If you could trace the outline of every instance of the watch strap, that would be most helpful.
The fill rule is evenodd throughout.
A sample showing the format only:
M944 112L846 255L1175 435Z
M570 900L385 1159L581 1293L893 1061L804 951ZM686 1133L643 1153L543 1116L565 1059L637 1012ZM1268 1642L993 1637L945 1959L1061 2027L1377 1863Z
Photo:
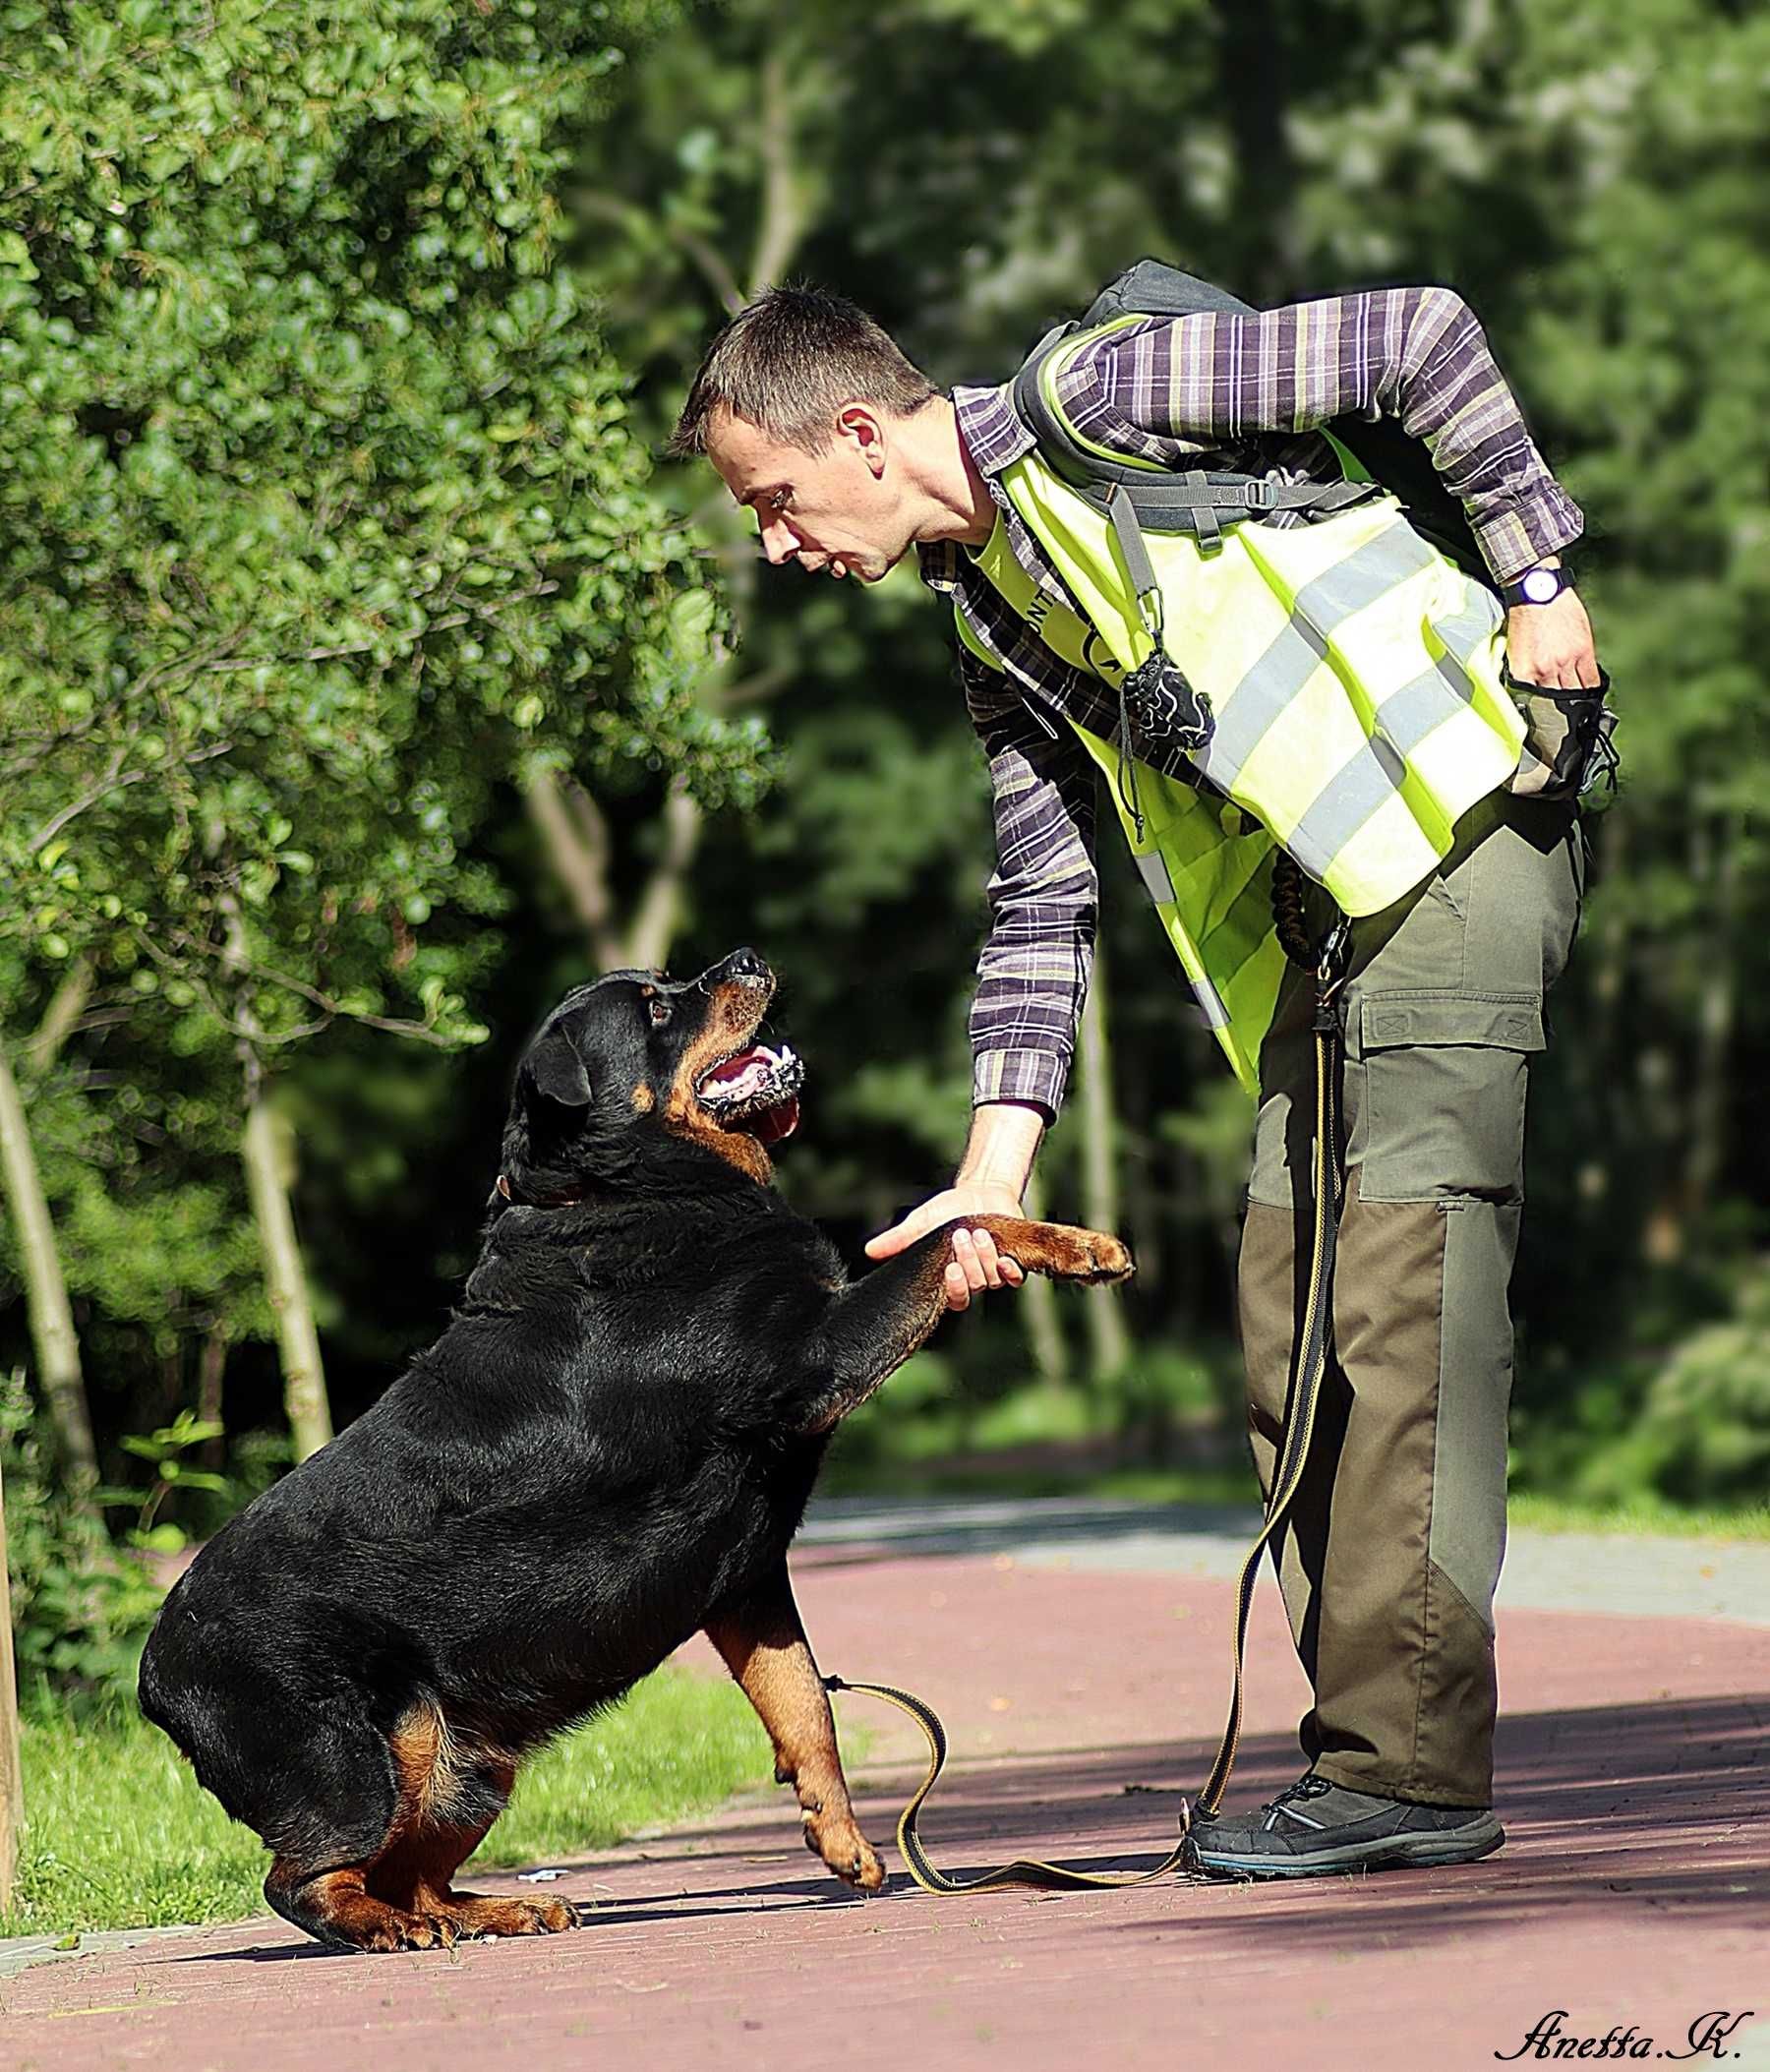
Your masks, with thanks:
M1501 598L1507 606L1550 603L1574 585L1572 575L1564 566L1552 567L1536 564L1501 587ZM1531 595L1531 588L1541 588L1540 579L1544 577L1552 578L1555 586L1545 595Z

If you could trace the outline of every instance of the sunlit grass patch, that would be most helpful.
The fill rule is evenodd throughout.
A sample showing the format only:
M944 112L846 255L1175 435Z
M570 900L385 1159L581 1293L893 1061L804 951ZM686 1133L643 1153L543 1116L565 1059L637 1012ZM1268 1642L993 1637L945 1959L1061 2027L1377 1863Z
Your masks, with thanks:
M25 1720L22 1745L26 1820L13 1908L0 1915L0 1935L232 1921L265 1911L262 1884L269 1860L255 1835L228 1819L164 1736L128 1707L39 1711ZM766 1735L737 1687L668 1666L641 1685L623 1704L549 1748L524 1771L513 1803L474 1862L499 1866L572 1856L717 1805L738 1788L766 1782L772 1772ZM796 1845L791 1821L783 1827L783 1850Z

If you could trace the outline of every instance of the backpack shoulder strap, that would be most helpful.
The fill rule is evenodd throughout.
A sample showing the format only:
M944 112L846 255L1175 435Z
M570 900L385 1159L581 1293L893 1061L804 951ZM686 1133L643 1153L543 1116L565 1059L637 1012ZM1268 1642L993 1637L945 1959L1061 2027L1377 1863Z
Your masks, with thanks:
M1158 531L1185 531L1195 533L1207 554L1220 547L1222 525L1280 509L1324 513L1350 505L1371 495L1371 484L1348 481L1279 485L1241 471L1173 470L1111 455L1080 440L1044 378L1054 355L1081 342L1089 329L1101 329L1127 321L1122 315L1091 327L1067 324L1046 334L1015 375L1011 387L1016 410L1034 435L1042 458L1062 480L1107 511L1129 509L1140 525Z

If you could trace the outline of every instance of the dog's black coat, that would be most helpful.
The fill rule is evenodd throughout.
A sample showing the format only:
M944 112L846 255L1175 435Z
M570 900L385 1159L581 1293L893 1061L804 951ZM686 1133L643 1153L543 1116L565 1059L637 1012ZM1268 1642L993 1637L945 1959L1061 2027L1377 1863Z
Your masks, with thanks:
M510 1759L622 1692L709 1621L786 1592L784 1562L834 1425L923 1337L941 1304L925 1259L939 1232L850 1290L835 1249L765 1185L768 1163L755 1139L719 1126L694 1098L704 1068L753 1035L773 982L761 961L743 951L694 981L673 986L654 974L619 974L572 994L548 1020L520 1068L482 1253L446 1331L363 1417L226 1525L168 1595L141 1665L142 1708L189 1753L201 1781L288 1866L272 1901L312 1927L288 1895L305 1877L374 1861L396 1822L402 1783L388 1738L425 1706L445 1720L453 1750L441 1816L482 1830L504 1802Z

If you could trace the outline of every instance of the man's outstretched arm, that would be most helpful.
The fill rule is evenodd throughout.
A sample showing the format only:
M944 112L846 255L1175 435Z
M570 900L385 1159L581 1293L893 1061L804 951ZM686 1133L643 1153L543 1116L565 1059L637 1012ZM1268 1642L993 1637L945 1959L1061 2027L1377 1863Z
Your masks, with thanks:
M1091 970L1097 891L1093 855L1092 771L1068 729L1057 736L1032 718L1019 696L973 665L965 671L972 716L989 755L998 862L987 889L993 926L978 962L979 980L970 1019L974 1058L974 1111L971 1135L953 1184L866 1244L868 1257L890 1259L941 1223L978 1214L1018 1215L1040 1140L1062 1101ZM945 1282L949 1307L962 1310L984 1287L1021 1284L1019 1268L999 1258L989 1237L957 1232Z

